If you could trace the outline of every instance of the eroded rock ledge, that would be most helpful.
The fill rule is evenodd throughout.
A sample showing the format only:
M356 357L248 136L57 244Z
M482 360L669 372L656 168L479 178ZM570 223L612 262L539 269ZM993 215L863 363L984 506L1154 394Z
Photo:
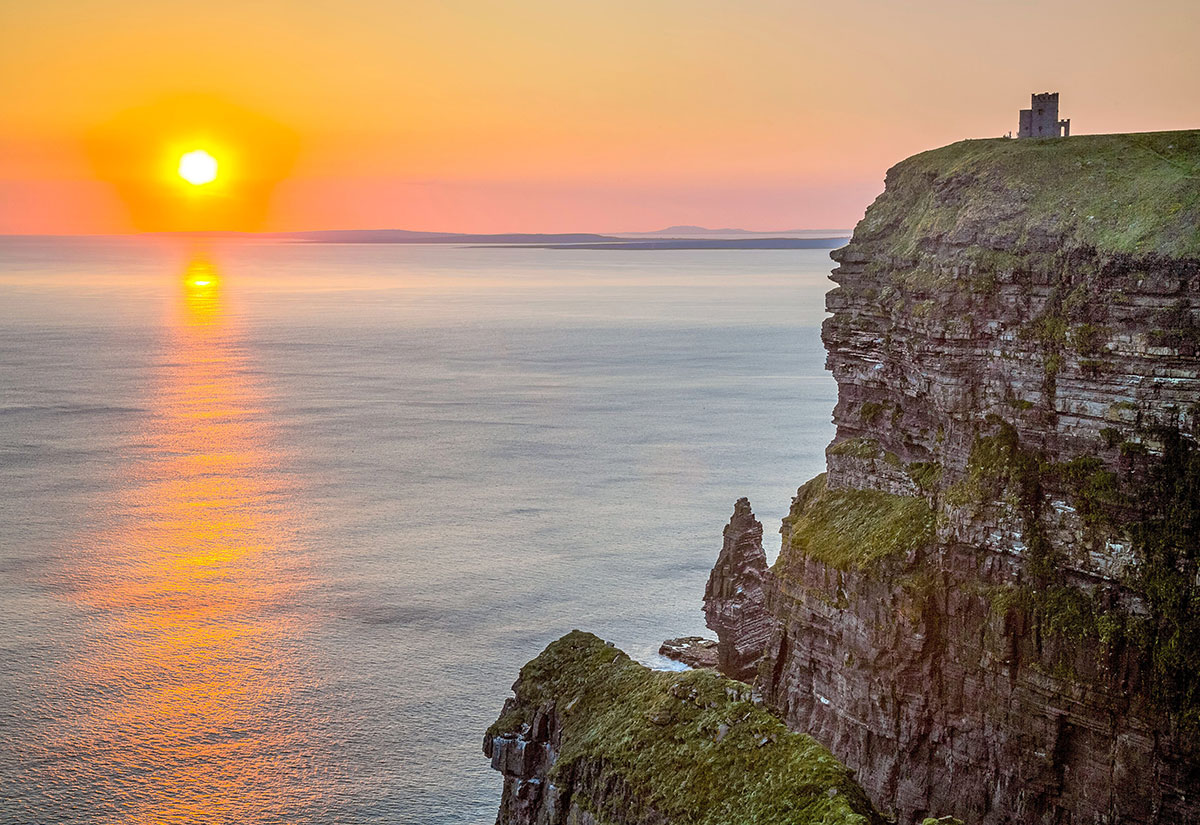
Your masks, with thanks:
M501 715L485 736L484 752L505 778L498 825L864 825L883 825L849 771L811 737L789 732L776 718L750 701L750 688L711 671L653 672L591 634L575 631L555 642L523 668Z
M713 640L697 636L689 636L665 640L659 648L659 654L693 668L702 668L717 669L719 660L718 651L719 643Z

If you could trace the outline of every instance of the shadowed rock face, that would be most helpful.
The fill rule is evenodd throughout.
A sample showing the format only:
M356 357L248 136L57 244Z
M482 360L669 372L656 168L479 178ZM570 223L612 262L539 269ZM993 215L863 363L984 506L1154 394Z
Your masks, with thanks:
M764 649L774 630L774 620L766 609L764 583L768 568L762 543L763 529L753 514L748 499L742 498L736 502L732 518L725 528L723 545L706 587L704 599L704 609L707 626L718 634L718 669L727 676L747 682L753 681Z

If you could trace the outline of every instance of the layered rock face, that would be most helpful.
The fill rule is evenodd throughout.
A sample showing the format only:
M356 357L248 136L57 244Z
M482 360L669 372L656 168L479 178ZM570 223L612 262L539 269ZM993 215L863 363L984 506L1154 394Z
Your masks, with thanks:
M917 156L897 165L837 262L823 335L839 394L827 473L802 487L783 526L783 551L771 573L713 570L722 595L764 586L765 600L774 629L760 673L763 694L794 730L808 731L851 767L876 804L909 824L931 814L954 814L971 823L1172 823L1200 821L1200 459L1195 448L1200 396L1200 131L1039 141L969 141Z
M664 673L651 671L593 635L574 630L525 666L500 717L485 735L484 752L505 778L497 825L884 825L849 771L811 737L788 732L779 720L749 700L750 688L710 671Z
M736 502L733 516L724 530L723 545L706 587L704 598L704 609L707 626L719 634L717 668L727 676L749 682L755 678L759 661L775 627L774 619L767 610L764 583L769 568L762 543L763 527L754 516L748 499L742 498Z

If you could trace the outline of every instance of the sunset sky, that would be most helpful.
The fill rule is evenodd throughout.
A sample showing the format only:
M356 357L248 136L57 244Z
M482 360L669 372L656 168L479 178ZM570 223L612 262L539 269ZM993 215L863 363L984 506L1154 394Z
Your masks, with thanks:
M851 227L881 188L885 168L909 154L967 137L999 136L1014 129L1031 91L1059 90L1074 134L1200 128L1200 4L1192 0L1022 0L845 0L841 2L684 0L443 0L419 3L390 0L209 0L203 3L174 0L0 0L0 233L95 233L188 227L191 192L163 166L163 157L198 140L212 140L228 157L226 204L217 220L242 229L395 228L452 231L639 231L680 223L764 229Z

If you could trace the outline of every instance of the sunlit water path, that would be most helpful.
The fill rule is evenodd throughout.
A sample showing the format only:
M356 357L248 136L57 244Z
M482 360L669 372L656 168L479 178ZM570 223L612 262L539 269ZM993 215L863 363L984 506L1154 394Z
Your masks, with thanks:
M591 628L648 661L663 636L702 632L699 597L734 498L748 494L771 535L798 483L820 470L834 394L817 337L829 263L824 251L627 253L401 247L228 244L203 249L132 240L53 241L0 240L0 647L0 822L492 822L499 784L479 752L482 731L496 715L519 665L572 626Z

